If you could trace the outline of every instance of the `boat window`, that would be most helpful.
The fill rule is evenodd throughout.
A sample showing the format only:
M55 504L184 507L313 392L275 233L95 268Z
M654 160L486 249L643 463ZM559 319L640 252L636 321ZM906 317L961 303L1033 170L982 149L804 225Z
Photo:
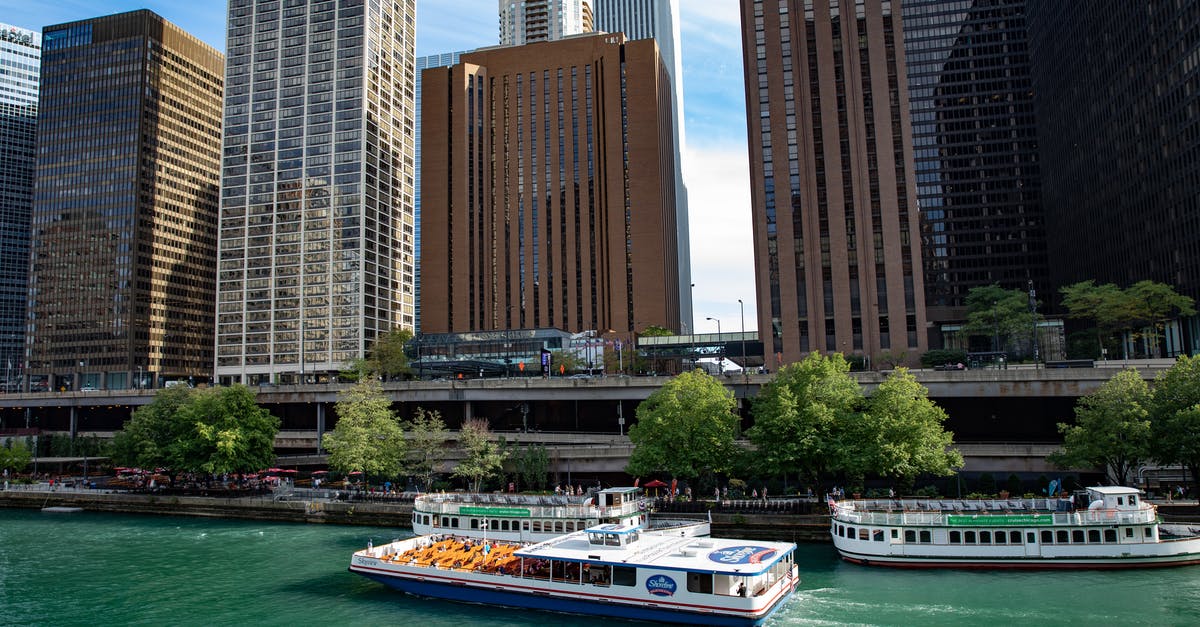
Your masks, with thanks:
M1080 529L1072 530L1072 542L1081 544L1085 542L1085 537L1084 530Z
M1149 527L1144 527L1143 529L1145 537L1149 538L1153 536L1153 532L1151 528Z
M873 541L879 542L883 542L885 540L884 531L881 529L873 530Z
M428 525L430 521L430 519L429 515L425 515L424 518L424 524Z
M473 529L478 529L479 527L479 520L474 518L470 519L470 528Z
M962 544L961 532L956 530L954 531L950 531L949 536L949 542L952 544Z
M1070 542L1068 530L1058 530L1056 533L1056 542L1060 544L1066 544Z
M891 528L891 538L896 540L899 536L898 535L898 529L893 528L892 530Z
M690 572L687 573L687 587L689 592L707 594L712 594L713 590L713 575L710 573Z
M530 522L528 521L522 521L522 529L526 531L530 531Z
M1088 532L1088 543L1100 543L1100 530L1096 529L1089 529Z
M1116 530L1110 529L1106 529L1104 532L1104 542L1109 543L1117 543L1117 537Z
M610 585L612 567L607 565L599 564L584 564L583 569L584 581L598 586L606 586Z
M563 533L563 521L554 521L554 533Z
M1134 535L1132 527L1126 527L1125 530L1125 537L1128 538L1133 538Z
M856 537L856 533L855 528L851 527L846 527L846 537L850 539L854 539Z
M533 520L532 523L532 531L536 533L540 533L542 529L542 522L539 520Z
M905 542L911 543L916 541L916 535L914 530L905 530L905 534L904 538Z
M450 527L454 528L458 528L460 520L456 517L452 517L451 519L450 517Z
M1125 504L1124 501L1124 497L1118 495L1117 500L1117 505L1122 506Z
M860 528L858 538L861 540L870 540L870 530L866 528Z
M1009 531L1010 541L1011 544L1021 544L1021 532L1017 531ZM1028 541L1031 545L1035 540L1034 535L1031 531L1029 534Z
M921 530L920 533L920 543L932 543L932 536L931 531L927 530Z
M1043 544L1052 544L1054 540L1053 537L1054 536L1053 531L1049 530L1042 530L1041 536L1041 540Z
M1006 532L1001 531L997 531L994 535L994 542L997 544L1007 544L1007 536Z
M964 534L964 542L967 544L976 544L976 531L966 531Z
M614 533L610 533L608 534L604 534L604 542L606 546L621 546L619 535Z
M1128 504L1131 506L1136 506L1137 504L1137 496L1135 495L1130 495L1128 498Z
M990 544L992 541L991 535L992 535L990 531L979 531L979 542L982 544Z
M614 585L627 586L635 586L637 581L636 571L636 567L612 566L612 582Z

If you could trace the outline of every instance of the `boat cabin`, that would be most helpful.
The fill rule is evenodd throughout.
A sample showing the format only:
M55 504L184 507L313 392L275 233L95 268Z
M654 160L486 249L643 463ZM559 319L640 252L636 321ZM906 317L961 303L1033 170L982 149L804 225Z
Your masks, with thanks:
M1122 510L1138 510L1140 506L1138 489L1120 486L1104 486L1087 488L1087 494L1088 502L1086 506L1089 509Z
M639 538L640 527L622 524L604 524L586 529L589 546L624 547L637 542Z
M603 508L610 507L619 507L624 504L636 502L641 488L633 487L616 487L606 489L597 493L595 504L599 507Z

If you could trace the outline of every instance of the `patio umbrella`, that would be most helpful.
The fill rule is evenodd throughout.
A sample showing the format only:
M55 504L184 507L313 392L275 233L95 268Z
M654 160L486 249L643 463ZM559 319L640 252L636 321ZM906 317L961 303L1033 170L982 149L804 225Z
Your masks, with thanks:
M316 470L318 471L314 471L310 474L315 475L322 475L327 474L330 472L327 470Z
M652 488L665 487L668 485L660 480L655 480L648 481L648 482L644 484L644 487Z

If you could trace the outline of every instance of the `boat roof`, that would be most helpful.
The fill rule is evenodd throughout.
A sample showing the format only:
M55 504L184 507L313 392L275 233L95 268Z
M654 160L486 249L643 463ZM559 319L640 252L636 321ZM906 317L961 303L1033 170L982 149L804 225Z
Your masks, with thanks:
M616 493L625 494L636 493L642 489L638 487L628 486L624 486L620 487L607 488L600 491L601 494L610 493Z
M1140 489L1122 486L1097 486L1095 487L1088 487L1087 490L1093 492L1103 495L1119 495L1136 494L1140 492Z
M625 525L601 525L590 529L569 534L517 550L514 555L526 558L550 559L620 566L651 566L657 569L749 576L764 572L795 549L792 543L701 537L683 537L642 531L637 541L621 546L597 546L589 543L589 534L596 530L608 533L630 533L638 529Z

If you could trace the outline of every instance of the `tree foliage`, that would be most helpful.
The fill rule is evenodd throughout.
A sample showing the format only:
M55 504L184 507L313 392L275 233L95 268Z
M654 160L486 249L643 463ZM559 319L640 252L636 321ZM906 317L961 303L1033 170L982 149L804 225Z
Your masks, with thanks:
M849 365L841 354L823 355L814 352L801 361L784 366L770 382L763 387L753 405L754 424L746 433L756 450L753 455L760 470L771 476L797 471L814 479L828 469L829 463L836 453L836 433L839 427L860 409L863 402L863 393L856 380L848 375Z
M421 488L427 491L431 489L434 478L445 456L444 444L449 440L450 435L439 412L426 410L419 407L409 425L409 470L416 478Z
M1151 455L1151 424L1150 417L1151 393L1145 381L1135 369L1120 371L1095 392L1080 399L1076 408L1076 424L1059 423L1058 428L1065 438L1062 450L1050 456L1050 461L1064 468L1087 466L1096 466L1104 469L1109 482L1115 485L1128 485L1131 473Z
M1020 290L1003 289L997 284L972 288L968 293L965 302L967 309L967 320L962 329L970 336L987 337L989 347L998 339L998 345L991 350L1003 351L1012 344L1015 338L1024 338L1032 333L1033 323L1029 309L1028 295Z
M729 471L735 455L735 439L738 433L739 421L733 396L720 382L701 370L694 370L675 377L640 404L636 411L637 422L629 430L629 436L634 446L627 469L631 475L641 476L663 473L675 478L692 479Z
M544 490L548 484L548 476L550 465L550 458L546 447L538 442L515 448L509 456L514 465L521 490Z
M397 328L377 338L370 351L368 358L369 367L376 373L388 380L411 377L412 372L408 357L405 351L406 346L413 338L413 333L410 329Z
M1140 281L1124 290L1113 284L1097 285L1090 280L1063 287L1059 290L1063 297L1062 303L1071 319L1091 320L1095 327L1098 345L1105 346L1113 334L1120 331L1132 332L1144 328L1151 328L1160 333L1168 321L1177 317L1194 315L1196 312L1192 298L1177 293L1171 286L1147 280Z
M474 419L465 421L460 432L459 444L464 453L464 458L453 471L453 475L468 480L471 492L479 492L484 481L496 476L501 472L505 456L499 444L494 440L487 421L482 419Z
M1175 365L1156 380L1150 407L1152 426L1152 449L1155 460L1164 465L1182 465L1188 468L1193 478L1200 477L1200 357L1181 356Z
M911 486L918 474L950 475L963 465L962 455L952 448L953 434L942 427L947 417L945 411L928 398L928 391L904 368L898 368L885 379L867 401L866 410L856 419L851 419L841 433L839 448L842 458L841 466L850 474L900 478L904 485Z
M172 477L183 472L225 473L254 471L270 465L274 462L274 439L280 424L278 419L255 403L254 393L243 385L201 389L177 387L160 390L152 402L135 410L131 419L114 437L111 449L114 461L120 464L148 468L165 467Z
M27 467L32 457L32 452L22 441L16 440L10 440L6 446L0 446L0 470L7 470L10 472L21 472Z
M407 446L399 418L391 408L391 400L383 391L380 383L372 377L361 381L339 395L335 410L339 419L334 430L324 436L323 445L329 452L329 464L331 468L346 473L361 471L366 479L370 477L393 478L403 470Z

